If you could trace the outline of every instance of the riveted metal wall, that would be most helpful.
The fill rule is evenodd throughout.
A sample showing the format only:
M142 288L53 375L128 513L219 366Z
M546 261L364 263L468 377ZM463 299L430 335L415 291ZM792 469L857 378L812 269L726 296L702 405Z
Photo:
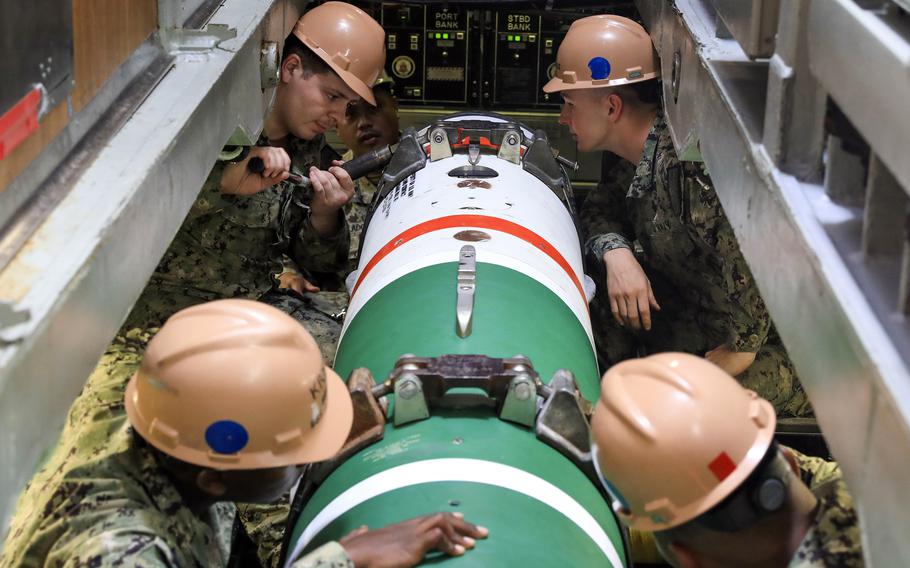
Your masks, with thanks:
M910 88L910 46L905 15L891 2L859 3L846 0L794 0L781 2L774 49L770 59L752 59L748 42L716 24L720 15L703 2L680 0L673 2L636 2L661 57L665 79L674 73L681 78L679 93L673 93L673 82L663 84L677 149L696 147L708 167L719 196L780 333L794 361L835 458L839 461L861 516L865 553L871 566L894 566L910 564L910 551L905 536L910 527L910 514L895 496L903 494L910 465L910 347L903 282L910 281L906 238L908 114L896 107ZM856 128L831 128L831 116Z

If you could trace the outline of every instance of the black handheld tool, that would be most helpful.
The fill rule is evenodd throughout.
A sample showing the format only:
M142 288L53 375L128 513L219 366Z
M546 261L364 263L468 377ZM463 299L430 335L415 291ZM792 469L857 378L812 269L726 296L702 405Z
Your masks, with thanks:
M384 166L390 161L396 145L382 147L347 161L340 167L347 171L351 178L355 180L371 172ZM311 189L311 182L309 178L291 172L287 181L301 189L307 191ZM247 168L250 172L261 174L264 170L264 164L261 158L253 157L248 162Z

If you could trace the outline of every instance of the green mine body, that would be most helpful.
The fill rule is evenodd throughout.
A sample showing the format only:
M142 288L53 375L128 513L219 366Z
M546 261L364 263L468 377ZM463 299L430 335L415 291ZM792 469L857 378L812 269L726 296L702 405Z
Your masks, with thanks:
M427 357L453 353L481 353L494 357L508 357L520 352L528 357L545 382L558 367L572 368L582 393L590 400L598 391L597 363L583 327L560 299L548 289L523 274L495 265L478 264L477 271L478 289L472 335L463 339L456 336L454 315L456 263L445 263L424 268L404 276L373 297L348 325L336 358L336 369L343 378L357 366L368 367L376 377L386 377L399 355L408 352ZM384 439L353 456L332 473L310 500L297 521L291 542L296 544L304 530L331 501L359 483L392 468L428 460L459 459L479 462L435 462L439 468L451 464L482 468L488 462L506 467L492 470L491 475L515 476L513 468L537 477L562 491L569 499L553 499L559 503L577 503L609 537L619 559L624 559L623 544L616 520L596 488L574 464L557 451L538 440L529 428L503 421L490 411L453 411L435 412L431 418L397 427L388 424ZM468 519L489 528L492 536L464 557L447 560L447 566L610 566L610 561L585 531L564 512L522 491L524 480L514 480L516 488L507 488L509 478L487 481L435 481L367 492L371 496L349 508L320 531L307 546L308 550L331 539L338 539L362 524L378 527L435 511L461 511ZM407 311L396 308L402 304L411 306Z
M559 368L571 371L584 398L594 401L599 391L599 374L591 339L585 296L578 282L581 271L580 246L571 218L553 191L516 165L484 155L480 163L497 169L499 175L482 188L457 186L445 173L457 166L470 166L462 153L430 163L390 192L391 206L378 205L364 240L359 276L336 357L335 369L342 378L358 367L368 368L379 383L385 381L400 356L435 357L454 354L474 354L503 359L524 354L545 384ZM444 559L445 566L536 567L626 566L626 552L618 522L595 484L568 458L536 437L533 428L501 420L491 408L433 408L430 418L397 426L389 419L383 439L359 451L334 470L310 496L294 523L288 550L289 561L364 524L375 528L437 511L462 512L469 521L488 527L491 535L462 557ZM471 332L462 338L456 331L456 305L459 250L468 243L476 247L476 285ZM470 202L472 216L458 213Z

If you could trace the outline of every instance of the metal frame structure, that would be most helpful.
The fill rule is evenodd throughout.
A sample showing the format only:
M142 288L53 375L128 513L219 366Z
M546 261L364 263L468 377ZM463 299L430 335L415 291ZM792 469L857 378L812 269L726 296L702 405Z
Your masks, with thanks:
M910 524L910 513L898 497L906 488L906 472L910 470L910 386L907 309L910 274L910 247L906 235L910 163L905 156L910 143L910 116L903 107L910 96L910 35L895 3L842 0L780 0L774 51L769 59L752 59L747 53L753 43L740 32L764 27L751 20L768 10L728 10L730 2L640 0L636 2L661 58L666 106L673 140L684 159L704 160L771 313L808 392L832 452L841 465L860 512L866 558L874 566L910 565L910 549L904 537ZM868 157L842 151L841 139L825 132L825 117L835 104L858 130L871 149Z
M0 410L0 518L5 527L19 492L57 436L74 398L145 284L190 207L224 143L239 132L255 139L272 96L277 63L263 65L263 54L275 57L265 40L281 43L301 12L306 0L227 0L221 4L195 0L159 0L159 33L155 44L136 54L147 61L149 50L161 52L170 63L166 73L118 129L90 142L96 146L90 163L72 169L67 161L53 167L69 175L57 180L66 190L0 272ZM46 171L49 157L38 157Z

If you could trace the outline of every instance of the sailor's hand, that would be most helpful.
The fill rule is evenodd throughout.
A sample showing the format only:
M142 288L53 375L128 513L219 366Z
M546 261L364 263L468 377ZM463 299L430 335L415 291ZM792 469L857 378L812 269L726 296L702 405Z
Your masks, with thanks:
M371 531L365 526L358 528L340 541L356 568L407 568L419 564L428 552L438 551L451 556L459 556L475 546L475 539L488 537L487 529L469 523L458 513L436 513Z
M337 232L340 222L339 210L354 196L354 183L349 174L341 167L334 165L327 171L318 169L314 167L310 168L309 176L313 189L313 198L311 204L311 222L319 235L331 235Z
M731 351L727 345L721 345L705 353L705 358L721 368L729 374L734 377L745 371L754 361L756 357L756 353L752 352L739 352Z
M290 172L291 160L284 148L268 146L257 146L251 148L247 158L238 163L225 166L220 185L221 191L228 194L245 195L255 194L288 178ZM261 173L250 172L248 168L249 161L254 158L262 159L263 169Z
M637 330L642 329L651 330L651 309L661 310L655 298L648 278L632 252L626 248L617 248L604 253L603 258L606 267L607 277L607 286L611 309L614 317L620 325L627 326Z
M284 272L278 276L279 288L284 289L291 289L301 294L308 293L317 293L321 289L314 285L300 274L293 272Z

